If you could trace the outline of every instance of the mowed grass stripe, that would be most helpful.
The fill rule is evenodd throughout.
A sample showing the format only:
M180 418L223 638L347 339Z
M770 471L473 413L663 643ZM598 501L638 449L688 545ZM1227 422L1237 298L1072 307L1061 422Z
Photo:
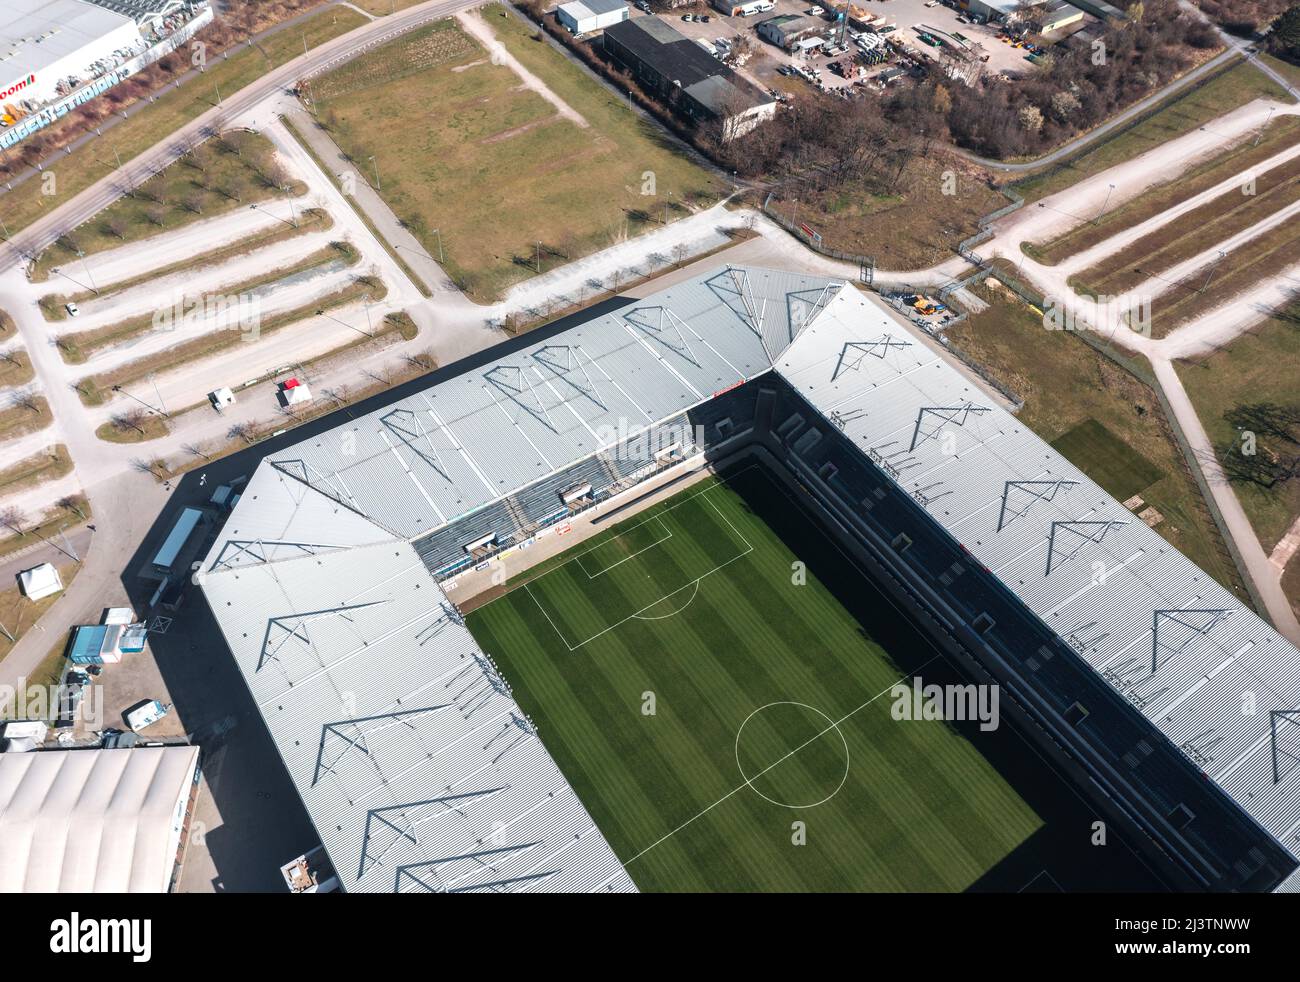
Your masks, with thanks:
M791 584L788 575L782 580L745 574L752 572L738 565L709 589L727 592L726 600L716 608L729 631L742 638L748 629L760 637L774 635L785 640L784 648L773 646L772 653L786 656L783 680L802 679L794 690L783 694L773 691L771 702L783 698L801 701L826 713L833 722L854 711L899 679L879 648L851 629L855 623L821 584L811 577L803 587ZM950 811L963 809L962 796L946 781L939 796ZM773 555L773 571L788 570L791 556L756 548L756 555ZM895 750L909 759L919 749L905 745L902 735L897 735ZM934 813L934 800L913 799L912 806ZM792 594L806 599L805 603L794 603L779 593L784 583ZM865 686L860 670L867 665L879 669ZM973 828L984 825L970 808L964 822ZM815 658L819 672L809 672L806 665ZM910 862L925 866L919 852ZM982 830L997 841L991 827ZM780 765L783 770L790 768L793 759ZM837 670L827 673L820 670L829 665ZM848 660L854 661L856 672L850 670ZM838 742L838 738L828 734L826 738ZM856 724L845 722L846 729Z
M679 777L654 742L638 739L624 726L609 725L610 714L640 712L636 707L626 707L616 695L612 706L609 687L604 677L594 678L584 655L566 652L563 656L539 658L528 666L528 689L515 693L524 709L539 720L564 719L563 729L540 723L542 739L617 854L626 862L642 845L662 836L663 789L672 788ZM479 617L476 631L506 671L521 674L505 653L535 647L538 625L528 619L527 607L517 602L493 603L491 616ZM675 889L704 890L709 886L701 872L687 865L678 871ZM578 672L561 660L569 656L580 663ZM677 797L690 797L682 788Z
M539 725L543 739L616 851L643 890L937 890L967 887L1037 828L1037 818L963 737L940 723L901 723L890 718L888 688L901 676L896 663L919 664L923 642L881 600L880 621L863 626L816 575L792 585L790 540L829 578L855 576L843 558L817 551L815 527L799 516L763 471L742 473L736 486L712 486L706 503L695 488L628 522L682 510L672 538L623 563L627 575L574 579L561 562L592 546L577 547L542 577L470 614L469 620ZM790 809L771 804L745 785L735 761L736 735L744 719L760 706L779 701L805 702L837 722L850 751L850 772L841 791L816 808ZM834 791L843 773L843 748L836 729L822 734L813 721L764 713L746 725L742 756L755 770L782 761L756 783L766 792L814 801ZM663 620L630 619L569 652L532 597L536 594L556 622L589 623L603 613L642 608L717 563L718 540L747 541L754 551L705 577L690 605ZM808 822L808 845L791 844L791 821ZM655 693L657 713L643 717L639 704L643 692ZM817 737L810 749L780 759L811 736ZM780 537L763 515L773 515L786 538ZM656 615L676 608L670 601L654 609ZM617 525L594 543L618 535ZM873 589L858 579L852 590Z
M660 516L674 535L592 580L579 561L565 563L529 587L538 603L547 611L571 647L577 646L631 617L670 597L685 601L694 582L749 549L733 531L712 519L710 506L697 497Z
M720 718L709 708L721 701L725 706L742 697L731 683L723 683L720 676L712 679L694 679L687 666L698 666L712 655L704 642L682 632L682 620L675 618L667 622L634 620L584 646L597 670L606 675L612 689L637 693L655 691L659 713L643 722L670 746L674 772L690 779L672 781L672 807L664 810L667 819L656 840L697 815L742 784L731 755L737 723ZM770 858L757 863L754 850L736 847L763 835L756 815L731 827L724 839L710 825L698 836L662 845L653 865L671 873L684 865L703 866L728 879L733 889L780 888L796 871L773 868ZM686 522L698 538L676 535L677 549L655 552L659 562L643 567L648 586L638 579L626 579L626 586L641 595L624 603L641 607L647 593L660 596L687 577L686 565L691 572L710 561L711 545L722 533L722 524L698 496L682 507L692 509ZM638 666L635 653L650 650L660 653L647 670ZM640 677L632 685L622 677L629 664ZM702 609L696 617L711 620L710 612ZM665 631L673 636L671 645L662 643Z

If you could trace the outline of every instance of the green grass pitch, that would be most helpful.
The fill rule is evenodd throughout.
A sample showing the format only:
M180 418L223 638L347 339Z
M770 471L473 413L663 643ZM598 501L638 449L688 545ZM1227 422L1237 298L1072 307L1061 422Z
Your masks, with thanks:
M1035 834L1044 823L967 738L945 723L895 721L889 689L904 676L951 677L932 651L761 468L752 467L695 485L516 578L507 593L468 615L469 628L500 667L547 746L641 890L956 891L971 886Z

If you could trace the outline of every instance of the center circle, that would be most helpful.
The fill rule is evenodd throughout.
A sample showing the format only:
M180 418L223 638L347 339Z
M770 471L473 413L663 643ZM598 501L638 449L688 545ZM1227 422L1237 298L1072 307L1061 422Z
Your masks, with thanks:
M840 726L822 711L803 703L791 701L778 701L760 707L749 714L738 729L735 744L735 755L738 769L747 786L765 800L780 807L799 809L816 807L835 796L847 781L850 763L849 747ZM833 729L843 751L843 767L837 783L828 793L822 794L834 779L828 744L834 742L829 735ZM777 771L792 764L798 754L805 754L804 763L823 773L790 778L791 770L787 769L784 777L778 777ZM747 727L750 727L750 736L742 752ZM767 792L758 786L760 782L767 786Z

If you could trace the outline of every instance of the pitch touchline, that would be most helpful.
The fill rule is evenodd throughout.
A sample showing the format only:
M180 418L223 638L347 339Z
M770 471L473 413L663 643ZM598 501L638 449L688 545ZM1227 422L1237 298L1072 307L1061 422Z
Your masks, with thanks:
M753 782L846 720L890 691L900 682L912 675L915 675L940 656L936 654L916 668L913 672L903 676L868 700L781 757L748 780L732 790L716 801L633 856L623 864L624 868L644 855L743 789L750 786Z

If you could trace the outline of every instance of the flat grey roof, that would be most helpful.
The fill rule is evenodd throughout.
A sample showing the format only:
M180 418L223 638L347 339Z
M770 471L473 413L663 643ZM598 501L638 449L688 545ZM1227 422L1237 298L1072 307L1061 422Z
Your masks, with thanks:
M628 7L624 0L573 0L571 2L560 5L559 9L565 10L577 19L584 17L614 12Z
M79 51L133 21L121 14L82 0L5 0L3 21L0 28L0 83L7 83L24 76L37 73L60 60Z

